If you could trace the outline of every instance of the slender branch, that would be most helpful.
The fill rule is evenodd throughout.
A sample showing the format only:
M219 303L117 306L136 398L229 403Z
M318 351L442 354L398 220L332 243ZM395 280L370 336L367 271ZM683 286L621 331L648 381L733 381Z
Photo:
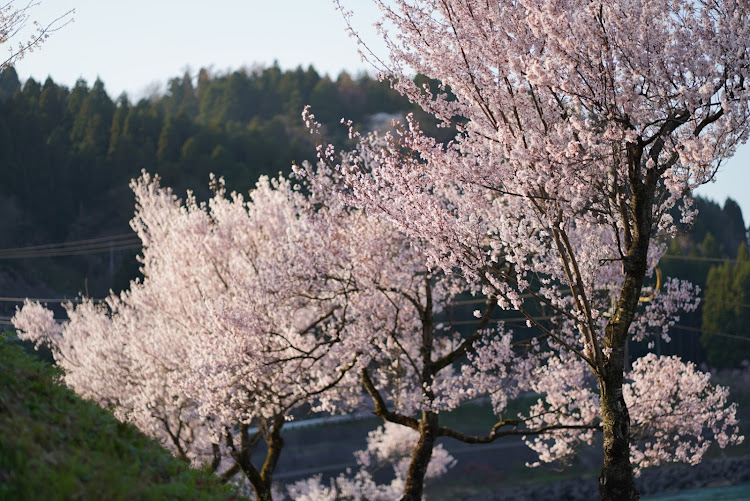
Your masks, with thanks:
M183 422L179 419L179 424L177 432L173 432L166 417L161 417L163 418L159 418L177 451L180 459L187 460L187 455L182 445L179 437L181 433Z
M474 350L474 343L480 339L483 330L487 328L491 319L491 316L497 304L496 298L490 298L484 313L477 327L472 335L467 338L454 350L433 362L432 365L432 374L434 375L441 370L454 362L466 354Z
M561 228L559 232L566 250L566 252L574 271L577 288L583 305L587 323L587 327L589 340L597 367L601 370L603 366L603 355L596 336L596 330L593 321L593 315L591 306L584 285L577 259L565 230Z
M418 431L419 429L419 421L412 417L406 416L390 411L380 393L375 386L366 368L361 371L361 379L366 390L375 405L375 409L374 413L386 421L403 425Z
M489 120L491 125L497 130L497 121L492 111L486 103L479 86L475 79L472 69L457 30L452 11L447 1L443 0L443 5L446 11L447 15L449 21L461 54L467 72L477 97L476 102L485 115Z
M219 444L212 443L212 461L210 464L210 472L216 472L220 465L222 457L220 448Z
M724 112L724 108L720 108L716 113L707 115L701 122L693 131L693 135L697 137L701 133L703 129L723 116Z
M231 432L227 431L225 435L226 444L230 452L231 457L233 458L238 468L242 471L253 486L257 490L263 483L260 473L255 467L250 459L250 453L252 449L248 447L249 443L252 439L246 442L246 436L249 428L247 424L240 425L241 443L240 450L237 450Z
M228 470L224 472L220 475L219 479L221 483L226 483L230 481L235 475L241 471L241 469L238 463L234 463Z
M517 428L521 421L516 420L504 420L495 424L492 430L489 434L482 436L469 435L444 426L439 428L437 434L439 436L449 437L465 443L476 444L483 444L490 443L502 437L509 436L516 436L537 435L556 430L601 430L601 424L585 425L550 425L537 428ZM514 426L509 430L499 431L502 426Z

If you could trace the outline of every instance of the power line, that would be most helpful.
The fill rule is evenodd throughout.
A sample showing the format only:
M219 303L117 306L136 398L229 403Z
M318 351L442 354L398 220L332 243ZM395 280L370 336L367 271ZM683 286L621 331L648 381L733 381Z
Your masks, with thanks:
M89 239L58 243L12 248L0 249L0 259L16 259L65 256L122 250L133 249L141 247L140 239L135 235L131 233Z
M27 252L4 253L0 253L0 259L25 259L30 258L53 257L90 254L113 251L136 249L141 247L140 241L122 241L115 244L107 242L106 243L53 249Z
M78 298L67 299L69 298L40 298L18 297L0 297L0 302L16 302L21 303L27 300L35 302L44 303L51 303L74 302L79 302L82 300Z
M452 306L466 305L473 304L484 304L488 302L488 299L476 298L478 299L461 300L448 303Z
M552 316L540 316L528 318L524 317L519 317L500 319L490 319L489 322L494 323L526 322L527 320L540 321L551 320L561 318L561 315L554 315ZM445 321L441 323L447 324L452 326L469 325L473 325L478 323L482 320L478 318L474 320L452 321Z
M474 298L472 299L455 301L448 303L451 306L456 306L474 304L485 304L488 302L488 298ZM533 298L537 296L534 294L528 293L519 294L519 297L524 298Z
M723 301L713 298L708 298L701 296L700 299L701 304L708 302L715 304L721 304L727 306L733 307L750 308L750 304L744 303L735 303L731 301ZM485 304L489 301L485 298L475 298L473 299L454 301L446 304L449 306L457 306L475 304ZM525 298L532 298L537 296L535 294L521 294L520 297Z
M750 308L750 304L740 303L734 303L730 301L720 301L716 299L710 298L705 298L701 297L701 303L706 302L716 304L720 304L725 306L736 307L746 308Z
M12 321L11 321L13 317L9 316L0 316L0 323L3 323L9 325L13 325ZM53 318L54 321L59 322L67 322L70 320L66 318Z
M107 240L107 241L112 240L136 238L136 236L132 233L127 233L89 239L70 241L58 243L46 244L22 247L0 249L0 253L39 249L45 249L53 247L78 245L79 244L85 244Z
M727 262L732 263L737 262L737 259L725 258L716 258L696 256L669 255L665 255L660 258L663 259L674 259L692 261L714 262L721 263L725 263Z
M698 332L716 336L745 340L750 341L750 337L740 336L721 332L711 331L693 327L678 325L674 325L673 327L687 331Z

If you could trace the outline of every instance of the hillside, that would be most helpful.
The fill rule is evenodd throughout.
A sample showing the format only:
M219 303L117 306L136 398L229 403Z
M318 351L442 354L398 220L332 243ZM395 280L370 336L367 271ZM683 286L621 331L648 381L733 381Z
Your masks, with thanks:
M311 69L284 70L274 67L253 68L222 74L203 71L169 80L166 93L131 102L127 95L110 96L99 79L91 85L80 79L71 90L48 79L42 83L30 79L22 83L12 67L0 72L0 193L0 208L5 216L0 222L0 249L21 249L12 256L0 255L0 288L4 296L69 297L82 293L95 297L105 296L109 289L122 290L137 275L136 248L132 239L118 239L132 234L128 222L133 213L133 195L127 184L144 169L157 174L182 197L189 188L200 199L207 199L210 172L225 177L230 191L247 192L261 175L289 174L292 163L315 159L315 144L300 115L304 105L309 103L326 129L326 138L340 146L346 145L348 130L338 122L343 116L366 128L385 123L416 109L386 84L365 75L353 78L344 72L334 80ZM112 236L114 244L99 250L43 257L27 252L28 247L60 242L79 242L98 237L100 243ZM11 316L13 309L0 306L0 315Z
M212 475L188 467L130 425L121 423L93 403L81 400L70 390L56 383L59 371L25 353L20 346L0 338L0 475L0 500L27 500L35 499L56 500L68 499L147 500L163 499L178 500L244 500L229 487L220 485Z

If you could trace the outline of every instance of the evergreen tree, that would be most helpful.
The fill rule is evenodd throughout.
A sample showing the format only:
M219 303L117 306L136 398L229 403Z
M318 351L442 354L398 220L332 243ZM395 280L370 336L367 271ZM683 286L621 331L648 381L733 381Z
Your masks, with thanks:
M11 66L0 70L0 102L6 101L6 100L11 98L21 87L17 73L14 68Z
M747 245L743 243L738 247L736 263L728 262L710 269L708 276L703 315L701 341L706 350L709 364L719 368L736 367L744 360L750 360L750 258Z

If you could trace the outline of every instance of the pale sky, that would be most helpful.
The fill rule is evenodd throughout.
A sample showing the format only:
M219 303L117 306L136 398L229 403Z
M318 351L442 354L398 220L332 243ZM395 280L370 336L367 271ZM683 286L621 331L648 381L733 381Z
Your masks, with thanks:
M346 36L344 21L329 0L142 0L124 2L108 0L41 0L41 4L30 12L31 18L43 24L74 8L74 21L52 36L42 48L28 55L15 65L21 79L34 78L42 83L49 74L56 83L72 87L77 79L83 78L91 84L99 76L113 99L123 92L136 99L159 87L163 88L170 78L181 76L187 69L194 74L203 66L220 72L258 64L269 66L276 60L283 69L313 65L318 72L335 76L344 69L354 74L371 69L359 58L355 41ZM720 170L716 182L700 188L697 192L722 204L728 195L736 200L742 208L746 225L750 223L750 145L745 144ZM370 0L343 0L354 13L353 23L376 53L383 54L383 48L372 27L379 13Z

